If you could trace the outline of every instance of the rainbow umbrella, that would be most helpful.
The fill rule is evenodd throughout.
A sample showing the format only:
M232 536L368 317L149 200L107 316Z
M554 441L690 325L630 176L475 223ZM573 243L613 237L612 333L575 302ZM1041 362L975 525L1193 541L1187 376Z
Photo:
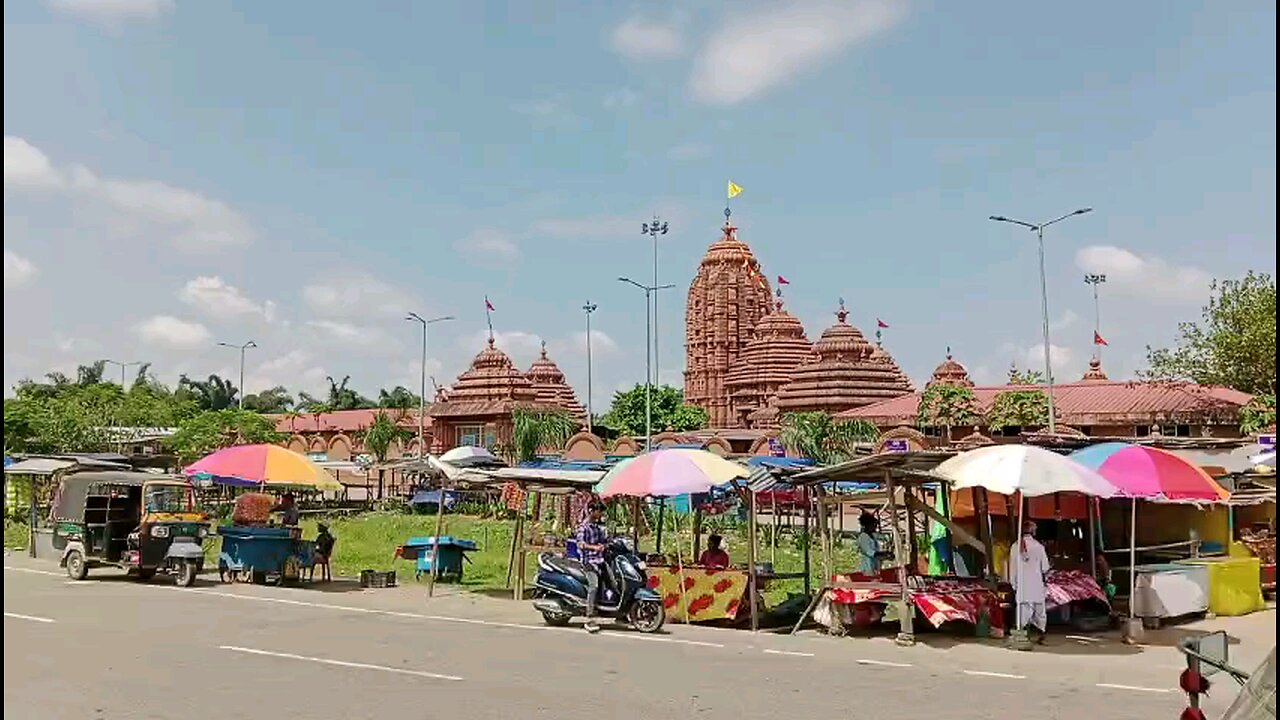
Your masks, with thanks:
M335 491L342 490L342 485L325 470L304 456L280 446L264 444L229 447L215 452L184 468L183 473L189 476L209 477L224 484L246 486L283 486Z
M666 497L705 492L738 478L745 478L749 474L746 468L707 451L695 449L665 449L648 453L619 462L593 488L603 498L615 496L645 497L649 496Z
M1110 442L1089 446L1073 453L1068 457L1093 470L1117 487L1122 495L1132 498L1193 501L1220 501L1228 499L1230 494L1198 465L1182 457L1162 449L1119 442Z

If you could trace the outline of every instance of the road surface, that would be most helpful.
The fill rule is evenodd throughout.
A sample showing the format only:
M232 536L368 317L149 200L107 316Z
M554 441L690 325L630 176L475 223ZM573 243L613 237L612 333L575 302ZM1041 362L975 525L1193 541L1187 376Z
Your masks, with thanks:
M105 569L76 584L47 564L6 556L4 580L4 717L108 720L215 717L221 720L399 718L600 720L617 717L717 720L838 718L982 720L1050 718L1103 720L1177 718L1185 699L1176 690L1176 654L1169 650L1140 656L1067 643L1048 652L1019 653L960 639L903 649L882 641L775 635L684 627L653 637L613 629L591 637L580 630L542 628L533 612L508 602L501 604L508 616L479 616L471 605L396 591L328 592L323 590L220 585L206 581L185 591L162 579L142 585Z

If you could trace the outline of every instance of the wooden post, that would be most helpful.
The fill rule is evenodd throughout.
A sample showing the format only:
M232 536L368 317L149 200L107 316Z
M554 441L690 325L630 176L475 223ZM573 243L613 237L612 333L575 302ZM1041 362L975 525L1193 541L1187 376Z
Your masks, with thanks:
M908 586L907 575L903 553L904 548L898 523L897 507L894 484L892 475L887 469L884 474L884 480L887 491L890 515L891 540L894 546L894 561L897 571L901 594L899 613L900 629L896 642L900 645L909 645L914 644L913 622L914 616L914 604L911 600Z
M811 506L810 508L811 499L808 486L804 486L802 493L802 500L804 504L802 513L804 526L803 531L804 543L803 552L804 592L806 596L812 594L811 569L811 546L813 538L810 528Z
M527 548L526 537L526 525L521 521L518 525L519 533L517 539L518 545L516 563L515 594L515 600L522 600L523 598L525 584Z
M971 488L980 537L987 549L984 560L987 579L993 583L997 582L998 576L995 559L995 539L990 514L986 488Z
M756 551L757 537L757 508L756 493L749 490L749 533L748 556L749 589L748 594L750 605L751 632L758 632L758 583L756 561L757 555Z
M1096 507L1096 498L1086 496L1087 509L1086 518L1088 526L1087 539L1089 545L1088 554L1090 576L1098 580L1098 571L1096 559L1096 541L1094 520Z
M639 544L640 522L642 497L634 497L632 504L632 534L633 546L638 552Z
M916 513L913 505L910 501L906 502L908 545L910 552L910 566L913 573L919 572L919 555L920 551L917 533ZM916 496L910 484L903 484L904 499L911 499Z
M509 553L506 585L509 589L513 587L513 578L520 539L524 519L522 510L518 512L515 525L513 531ZM513 594L513 599L519 599L517 595Z
M778 508L776 493L771 493L771 511L772 515L771 544L771 557L770 562L776 567L777 560L776 555L777 551L779 527Z
M952 575L957 575L955 558L957 549L950 527L944 526L948 561L948 569ZM952 516L950 504L950 491L948 483L940 482L938 491L940 495L943 516L950 520Z
M445 484L442 479L439 486L439 490L435 528L435 535L431 553L431 570L428 577L428 598L433 597L436 578L439 574L438 562L439 558L439 547L443 526L445 498Z
M817 521L819 533L819 540L822 551L824 583L832 577L832 561L830 547L827 541L828 529L825 493L821 484L815 486L817 494Z
M28 553L29 557L36 558L36 553L35 542L37 518L38 515L36 506L37 500L37 476L33 475L29 475L29 518L28 541ZM59 482L61 478L56 474L51 476Z
M693 512L692 529L693 534L692 543L692 557L695 562L700 559L701 553L702 514L700 507L695 507Z
M661 554L662 550L663 528L665 521L665 497L660 497L657 515L657 525L655 543L655 552ZM679 553L679 543L677 538L677 553Z

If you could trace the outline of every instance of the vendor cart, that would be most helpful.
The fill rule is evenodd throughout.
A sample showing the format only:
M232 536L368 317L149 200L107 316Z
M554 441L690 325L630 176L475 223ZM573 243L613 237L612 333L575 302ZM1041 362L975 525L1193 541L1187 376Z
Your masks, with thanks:
M225 582L277 583L295 582L301 577L302 571L314 565L315 543L301 539L301 531L298 527L229 525L217 528L217 534L223 539L218 566L220 579Z
M440 537L438 543L435 537L411 537L396 550L396 557L408 560L416 560L415 579L419 579L424 575L432 572L432 548L438 545L436 553L439 570L436 574L437 579L452 579L460 582L463 576L464 561L471 562L465 554L479 549L474 541L446 536Z

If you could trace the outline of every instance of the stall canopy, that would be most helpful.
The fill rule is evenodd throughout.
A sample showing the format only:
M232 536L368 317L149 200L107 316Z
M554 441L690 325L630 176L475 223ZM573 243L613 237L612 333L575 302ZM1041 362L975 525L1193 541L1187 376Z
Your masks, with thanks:
M934 468L956 454L949 451L917 451L904 453L884 453L856 458L839 464L816 468L798 473L792 477L792 482L801 485L829 482L880 483L887 473L900 480L911 482L936 482L943 479L933 473Z

